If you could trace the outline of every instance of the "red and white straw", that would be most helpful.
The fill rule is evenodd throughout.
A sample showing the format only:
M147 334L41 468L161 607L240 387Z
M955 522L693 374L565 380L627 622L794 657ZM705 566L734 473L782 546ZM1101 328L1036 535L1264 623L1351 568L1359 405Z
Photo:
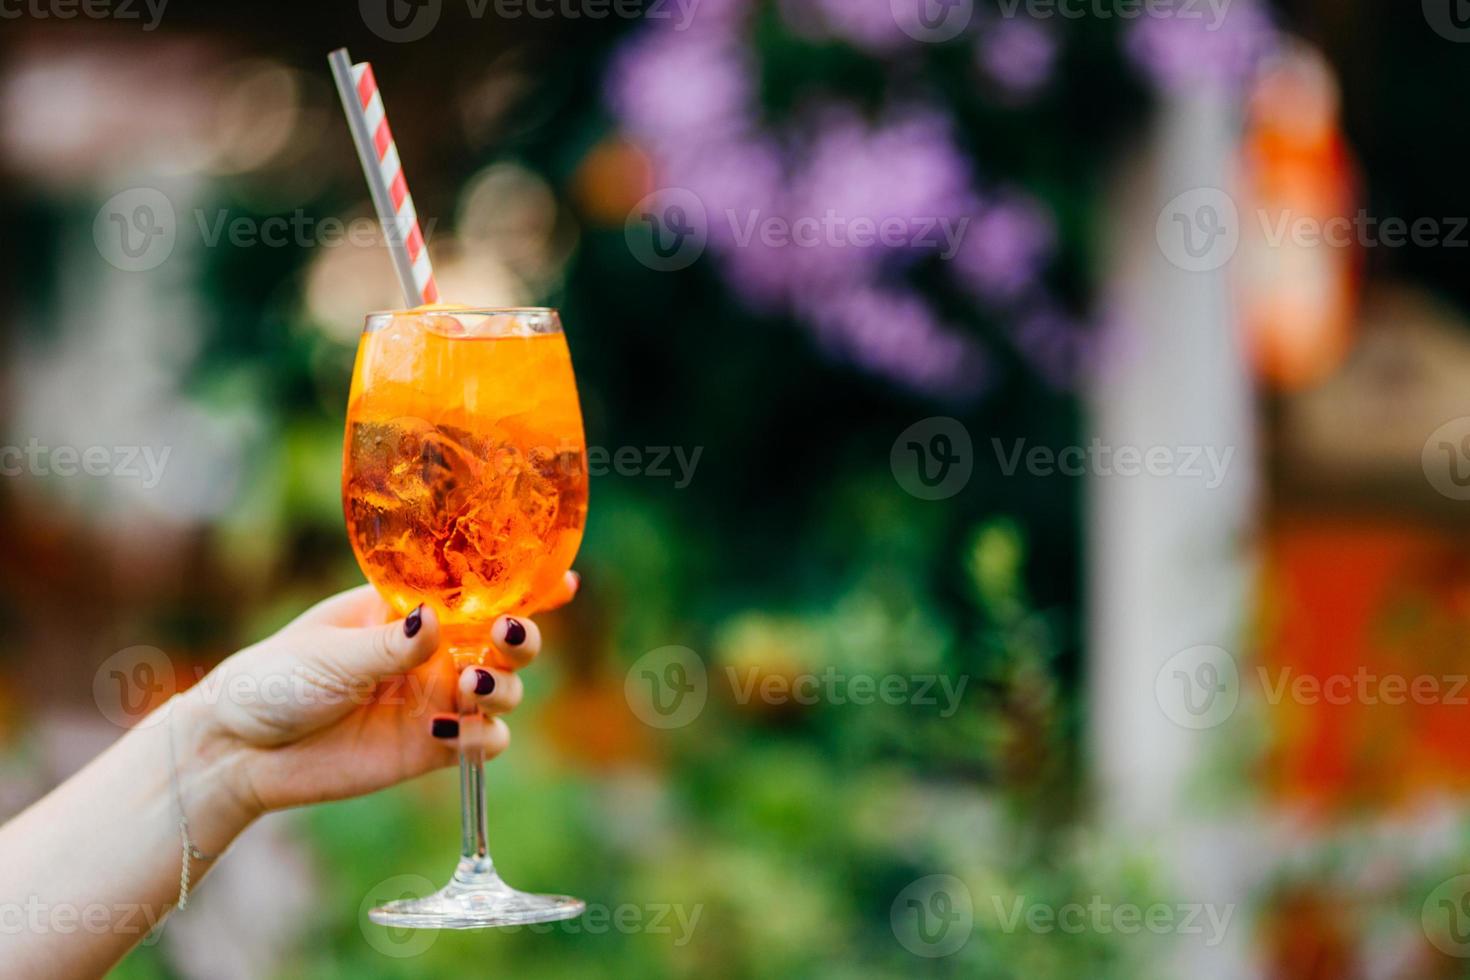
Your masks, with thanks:
M438 302L439 294L413 202L406 183L399 154L388 123L381 96L370 63L352 64L346 48L331 52L329 60L374 204L386 235L396 271L410 306Z

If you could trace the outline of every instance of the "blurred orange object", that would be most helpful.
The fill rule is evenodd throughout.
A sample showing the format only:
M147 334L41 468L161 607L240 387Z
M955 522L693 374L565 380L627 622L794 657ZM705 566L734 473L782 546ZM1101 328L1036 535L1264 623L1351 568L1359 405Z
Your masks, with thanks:
M653 166L647 154L632 142L618 138L608 138L599 143L588 152L574 176L573 189L578 205L589 219L607 226L621 225L638 201L654 189Z
M560 686L546 706L539 723L562 760L595 772L629 766L652 767L657 759L650 731L629 708L621 678L604 672L590 676L573 678L570 683Z
M1470 660L1465 653L1470 630L1470 561L1465 543L1430 525L1346 518L1335 521L1300 519L1280 525L1273 532L1266 586L1266 630L1260 658L1246 683L1267 702L1271 742L1266 774L1278 797L1325 813L1353 808L1407 805L1438 795L1470 789Z
M1272 897L1263 916L1268 963L1267 976L1277 980L1348 980L1365 975L1353 931L1358 925L1353 920L1356 910L1346 896L1335 892L1330 886L1307 887L1285 890Z
M1338 123L1338 89L1332 70L1316 51L1301 45L1288 51L1258 82L1250 100L1241 175L1242 215L1240 298L1242 319L1255 369L1264 382L1289 390L1314 383L1335 368L1348 350L1357 298L1362 249L1374 230L1355 209L1353 165Z

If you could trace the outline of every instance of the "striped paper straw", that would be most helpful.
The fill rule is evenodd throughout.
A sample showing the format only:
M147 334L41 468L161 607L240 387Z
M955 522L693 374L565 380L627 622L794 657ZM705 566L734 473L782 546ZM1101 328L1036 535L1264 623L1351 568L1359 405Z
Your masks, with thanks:
M367 63L352 64L346 48L341 48L329 54L329 61L376 210L385 232L396 272L410 307L438 302L439 294L411 195L408 190L398 151L391 132L371 66Z

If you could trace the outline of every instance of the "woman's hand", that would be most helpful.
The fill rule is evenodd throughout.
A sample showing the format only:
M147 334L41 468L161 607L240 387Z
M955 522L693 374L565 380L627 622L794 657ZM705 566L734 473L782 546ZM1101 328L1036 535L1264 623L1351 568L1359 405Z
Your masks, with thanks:
M385 622L390 610L372 588L366 585L323 601L274 635L229 657L176 702L181 740L218 772L243 810L254 815L280 808L365 794L456 762L462 714L479 709L490 721L474 727L486 759L499 754L509 743L509 730L500 716L521 702L522 684L514 672L472 667L457 673L447 658L431 658L439 641L439 624L432 609L422 606L405 618ZM489 638L504 660L519 669L539 653L540 632L529 618L502 616L489 629ZM568 572L561 591L546 608L569 602L578 587L577 575Z
M189 843L207 854L220 854L258 816L267 810L371 792L454 761L460 714L491 716L490 724L474 724L487 755L498 754L508 743L508 731L498 716L521 701L521 683L513 672L471 668L458 675L446 658L433 658L440 626L427 608L385 624L390 611L371 589L359 588L325 601L270 638L233 655L192 688L125 734L66 782L0 827L0 906L119 912L108 929L34 929L6 939L4 977L99 977L158 923L182 894L181 871L188 870L194 883L212 866L208 859L186 857L180 831L186 825ZM539 651L540 634L530 619L502 617L488 631L502 662L519 668ZM571 599L578 581L570 572L548 608Z

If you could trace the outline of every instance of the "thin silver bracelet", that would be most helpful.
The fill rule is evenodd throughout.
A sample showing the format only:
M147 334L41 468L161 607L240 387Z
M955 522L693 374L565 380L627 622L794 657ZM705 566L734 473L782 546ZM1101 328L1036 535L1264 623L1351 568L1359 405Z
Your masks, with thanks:
M218 856L201 852L192 842L179 779L177 757L174 741L173 720L174 710L179 696L175 695L169 702L166 725L170 767L170 779L174 801L177 812L182 851L179 897L176 904L179 911L187 909L191 874L191 861L212 861Z

